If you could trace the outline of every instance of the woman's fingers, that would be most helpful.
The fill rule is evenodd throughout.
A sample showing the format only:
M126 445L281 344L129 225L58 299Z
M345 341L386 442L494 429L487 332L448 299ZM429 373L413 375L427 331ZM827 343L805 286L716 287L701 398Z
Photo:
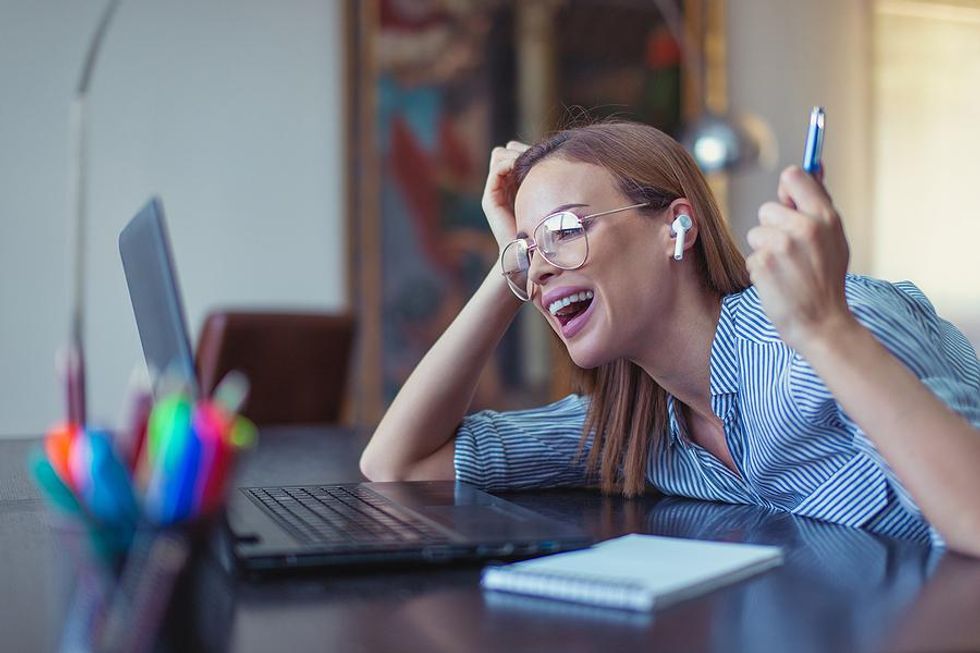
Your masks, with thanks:
M756 264L763 264L769 270L790 270L807 271L804 276L811 276L810 271L820 267L820 256L814 239L798 235L783 227L759 225L750 230L747 235L747 241L757 256Z
M803 267L811 264L808 247L790 232L784 228L760 225L750 230L747 235L747 241L752 248L758 264L764 264L767 269L774 270L778 268Z
M490 199L490 196L502 189L504 178L511 172L518 157L523 152L527 150L529 146L518 141L509 141L506 146L497 146L492 149L488 176L485 188L484 199Z
M790 208L794 208L808 215L819 218L825 218L835 213L831 199L820 181L804 171L798 166L790 166L783 170L780 176L777 191L779 202Z
M499 188L503 177L507 175L513 167L515 161L519 154L513 150L501 147L495 147L492 151L488 174L484 194L484 200L488 199L488 196L500 189Z
M496 175L507 173L512 169L517 158L521 152L515 149L498 146L492 149L488 180Z
M826 238L825 232L835 226L833 220L822 221L776 202L769 202L762 205L758 214L760 226L777 228L785 232L789 238L793 240L799 251L813 255L819 254L821 247L821 240Z
M768 202L759 207L759 225L749 231L746 238L753 251L746 261L747 268L766 312L785 340L791 344L798 343L831 316L847 310L843 289L843 282L848 260L848 249L841 222L830 197L818 179L793 166L785 170L780 177L778 189L778 202Z
M509 141L506 146L495 146L491 152L489 169L482 199L482 206L493 232L501 247L514 237L516 228L508 193L511 173L520 154L528 149L527 145L518 141Z
M845 234L840 217L832 207L821 216L809 215L775 202L769 202L760 207L758 216L760 226L774 227L783 230L796 242L798 250L805 253L822 264L834 268L826 270L828 274L843 273L846 268L849 252Z
M780 202L766 202L760 208L758 212L759 224L766 226L788 228L800 222L805 216Z
M754 251L746 259L747 269L765 311L782 336L789 342L795 342L795 334L819 316L825 294L821 277L821 266L813 250L802 244L786 230L779 227L757 226L748 232L748 240Z
M814 217L775 202L768 202L759 209L759 226L751 230L747 236L748 242L755 250L766 249L777 255L793 259L797 265L809 265L821 275L830 278L843 277L846 271L849 255L849 249L839 216L832 210L823 217Z
M498 146L492 149L490 164L491 170L498 168L501 164L506 163L513 164L519 154L516 150L509 149L501 146Z

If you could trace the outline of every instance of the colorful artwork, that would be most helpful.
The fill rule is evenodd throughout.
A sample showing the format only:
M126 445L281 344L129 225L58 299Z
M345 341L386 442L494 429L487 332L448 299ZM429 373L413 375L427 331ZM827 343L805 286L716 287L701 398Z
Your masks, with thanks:
M360 6L361 33L360 56L371 65L360 85L362 97L370 97L374 150L366 168L374 170L375 216L378 242L362 242L360 246L379 248L380 271L367 275L375 281L364 286L361 314L379 317L378 341L364 346L380 348L378 352L367 351L367 358L376 360L378 369L367 371L361 391L375 395L375 407L367 409L367 421L377 417L377 404L387 405L430 346L446 328L495 262L498 249L489 231L480 204L491 145L514 134L513 91L493 82L498 77L514 78L511 44L492 41L507 28L511 16L509 3L469 0L375 0L368 11ZM497 405L509 384L506 371L495 361L483 378L475 401L476 405Z

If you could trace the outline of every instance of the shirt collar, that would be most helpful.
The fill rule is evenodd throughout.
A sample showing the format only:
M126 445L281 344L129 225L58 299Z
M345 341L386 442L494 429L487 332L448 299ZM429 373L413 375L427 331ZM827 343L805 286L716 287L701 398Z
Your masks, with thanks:
M713 396L731 394L735 394L738 390L739 380L737 341L736 328L736 312L741 293L736 293L722 298L720 316L710 354L710 391Z
M709 362L710 372L709 389L713 399L737 393L739 380L736 338L736 311L741 292L722 297L720 315L711 349ZM681 441L681 426L676 399L667 393L667 413L668 445L672 446Z

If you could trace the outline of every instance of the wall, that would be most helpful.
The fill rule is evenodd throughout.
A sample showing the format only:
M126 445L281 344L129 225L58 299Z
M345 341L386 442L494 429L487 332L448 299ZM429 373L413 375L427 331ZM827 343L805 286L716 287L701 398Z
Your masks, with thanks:
M852 271L870 272L870 151L869 128L871 40L870 8L866 0L727 0L728 22L728 86L731 111L758 115L770 125L779 144L778 164L771 170L758 169L734 174L730 185L729 206L735 232L742 238L757 221L757 210L763 202L775 199L779 171L788 164L800 164L810 107L823 104L828 112L824 157L826 182L845 223L852 250Z
M874 271L886 279L912 279L929 297L941 314L956 323L980 348L980 266L976 262L976 244L980 239L980 198L973 190L977 176L977 153L980 148L980 127L976 121L980 104L980 2L923 2L919 0L876 0L874 13L875 61L873 118L875 126L873 148L875 164Z
M757 221L757 208L775 196L778 172L786 165L800 161L810 106L822 103L828 111L824 156L828 187L842 216L851 247L851 270L891 280L911 279L927 293L941 315L953 322L980 349L980 310L977 303L980 278L970 260L977 202L968 188L978 140L974 95L978 77L976 34L980 11L976 3L872 0L728 0L728 84L731 109L736 113L756 113L773 128L779 144L779 164L773 169L735 173L730 184L729 203L734 229L741 238ZM944 216L944 236L938 237L920 224ZM874 30L876 5L879 17L877 41Z
M86 309L90 412L97 419L115 422L130 371L143 360L116 247L117 232L152 193L161 195L166 208L191 331L195 334L209 306L253 304L334 309L344 307L346 293L341 3L337 2L234 0L148 2L136 0L122 4L103 49L90 94L90 153ZM4 0L0 8L0 304L0 437L38 434L62 413L53 364L55 352L67 339L67 230L68 108L85 50L104 3Z

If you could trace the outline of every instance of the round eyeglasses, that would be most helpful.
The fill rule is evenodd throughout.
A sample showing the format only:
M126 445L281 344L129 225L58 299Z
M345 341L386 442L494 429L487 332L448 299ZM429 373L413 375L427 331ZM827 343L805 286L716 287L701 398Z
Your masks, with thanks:
M573 270L583 266L588 257L589 247L586 231L588 223L598 217L647 206L649 203L641 203L580 217L570 211L563 211L546 216L537 225L532 232L533 239L524 238L512 241L505 246L500 257L501 268L511 290L521 301L528 301L531 295L529 271L533 252L537 250L547 262L555 267L566 270Z

